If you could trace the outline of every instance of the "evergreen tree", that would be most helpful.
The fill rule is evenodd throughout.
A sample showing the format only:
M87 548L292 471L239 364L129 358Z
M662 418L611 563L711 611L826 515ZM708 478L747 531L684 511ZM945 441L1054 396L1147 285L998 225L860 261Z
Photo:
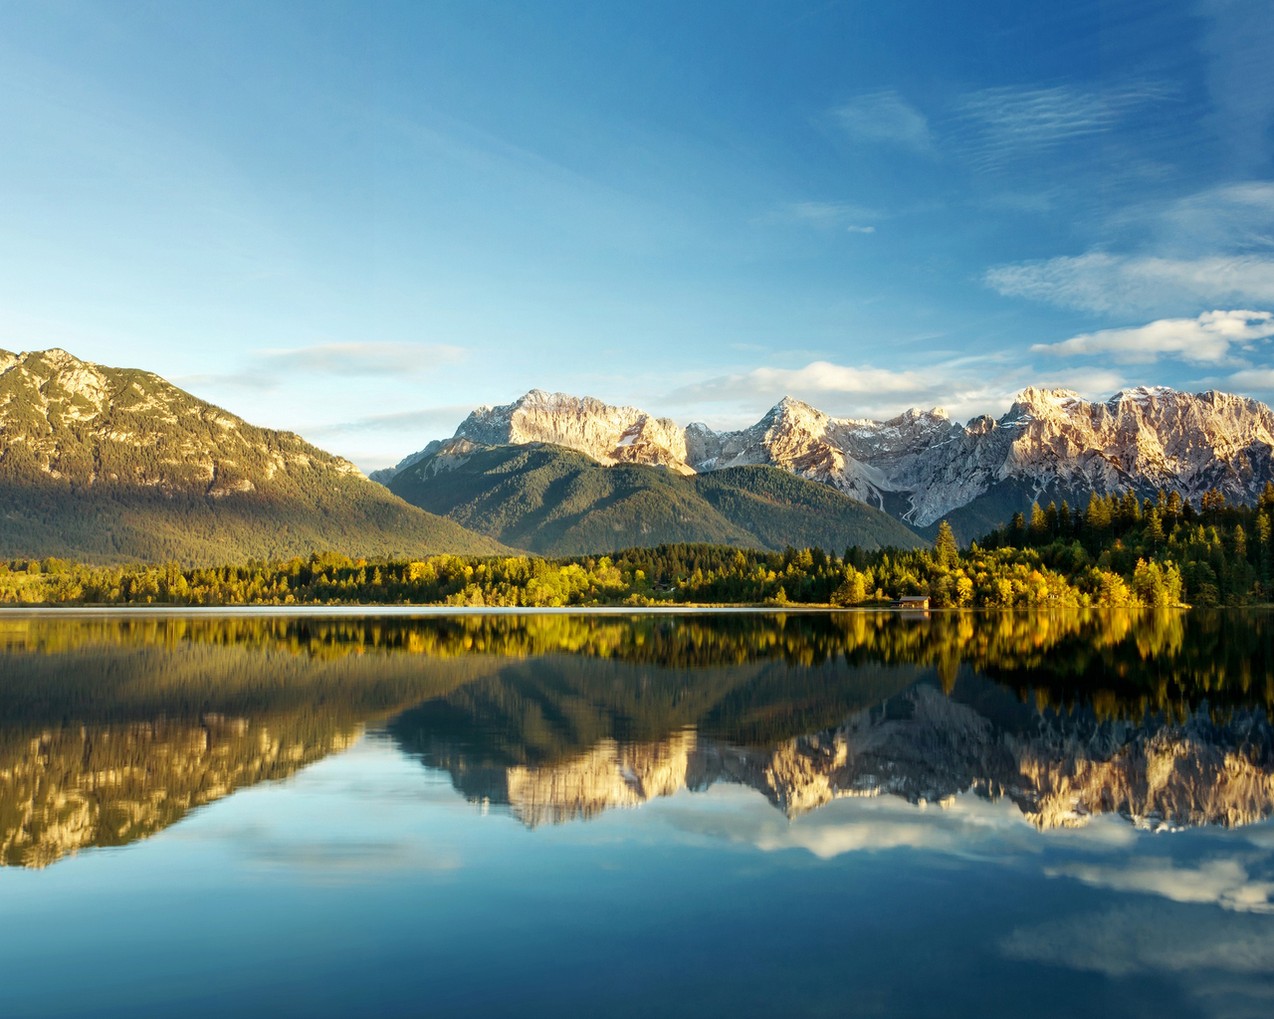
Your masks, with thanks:
M949 570L955 565L959 557L959 549L953 532L948 522L944 519L938 525L934 546L936 563L941 570Z

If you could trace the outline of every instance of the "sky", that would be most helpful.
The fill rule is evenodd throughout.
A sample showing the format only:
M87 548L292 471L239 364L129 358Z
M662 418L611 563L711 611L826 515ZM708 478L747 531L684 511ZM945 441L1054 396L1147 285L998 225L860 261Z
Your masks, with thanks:
M985 0L808 0L281 2L0 1L0 349L63 348L88 361L148 369L256 424L291 430L371 471L452 432L475 405L508 403L532 388L586 395L713 427L746 427L787 394L841 417L888 417L910 407L944 407L956 418L1004 411L1025 385L1064 386L1096 400L1142 383L1274 398L1274 12L1267 0Z

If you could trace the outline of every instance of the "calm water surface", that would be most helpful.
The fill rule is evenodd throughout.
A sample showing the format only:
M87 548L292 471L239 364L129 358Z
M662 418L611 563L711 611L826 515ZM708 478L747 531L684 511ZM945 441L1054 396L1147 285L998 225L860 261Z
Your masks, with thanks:
M1271 1016L1274 1003L1274 616L1239 612L1160 615L769 614L285 617L0 615L0 1013L6 1016L457 1015Z

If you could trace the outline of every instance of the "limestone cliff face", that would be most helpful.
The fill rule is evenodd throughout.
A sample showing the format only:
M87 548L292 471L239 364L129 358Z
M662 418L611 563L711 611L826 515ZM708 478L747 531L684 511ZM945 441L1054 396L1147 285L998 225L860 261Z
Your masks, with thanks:
M1161 387L1142 387L1118 393L1104 403L1088 402L1069 390L1027 388L1002 418L978 417L961 426L940 410L912 410L886 421L834 417L787 397L749 428L719 433L697 422L684 429L632 407L613 407L594 399L533 391L510 405L475 410L457 429L455 439L494 445L542 442L574 448L605 464L645 462L688 474L746 465L773 465L836 487L850 496L897 512L908 523L924 526L1004 486L1046 497L1051 492L1175 491L1190 499L1216 487L1232 501L1250 502L1273 476L1274 413L1257 401L1217 392L1188 394ZM401 462L400 470L440 447L433 444Z
M88 847L122 845L153 835L197 807L230 795L238 788L290 776L304 766L352 744L362 730L358 725L316 736L240 719L207 714L198 724L165 721L109 726L50 729L31 736L25 746L10 747L0 759L0 864L41 868Z
M458 428L455 437L489 445L521 444L539 442L565 446L583 452L604 464L635 463L665 466L682 473L694 473L687 463L685 432L671 420L653 417L635 408L609 406L596 399L533 390L512 404L475 410Z
M1183 724L1155 723L1143 727L1085 717L1046 715L1026 732L998 729L987 717L923 684L879 708L856 713L837 728L788 741L769 749L736 747L683 732L659 743L622 745L608 739L577 758L549 766L493 769L485 776L481 798L509 804L514 815L531 826L592 817L606 809L637 806L655 798L725 780L756 789L791 818L843 797L894 795L916 803L945 803L965 791L992 798L1009 797L1039 829L1084 825L1091 816L1115 812L1139 827L1239 826L1274 815L1274 730L1264 715L1237 715L1222 725L1196 714ZM476 799L474 779L454 757L445 764L470 797Z

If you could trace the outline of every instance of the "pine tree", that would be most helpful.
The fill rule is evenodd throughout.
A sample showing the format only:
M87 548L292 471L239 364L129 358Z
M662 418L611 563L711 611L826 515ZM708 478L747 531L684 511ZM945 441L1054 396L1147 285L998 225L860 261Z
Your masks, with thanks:
M934 546L936 562L939 568L946 570L951 569L959 559L958 545L949 523L944 519L938 525Z

